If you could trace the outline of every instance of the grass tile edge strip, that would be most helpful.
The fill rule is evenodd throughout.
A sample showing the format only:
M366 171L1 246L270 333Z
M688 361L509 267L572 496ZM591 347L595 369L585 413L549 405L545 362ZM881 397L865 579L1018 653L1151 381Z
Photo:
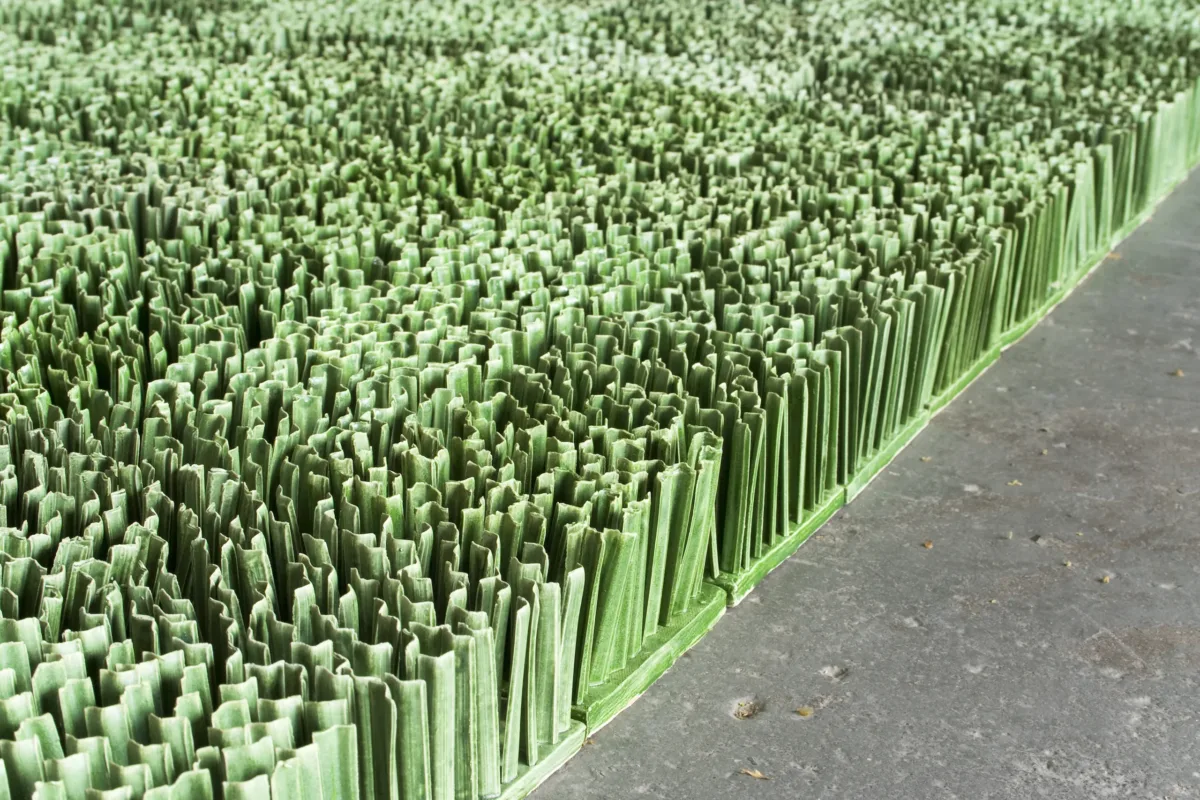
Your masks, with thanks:
M872 457L846 487L833 493L813 515L772 548L749 569L731 579L725 576L706 581L707 585L721 589L726 594L725 603L718 603L716 594L708 594L694 614L660 633L664 638L657 646L645 649L635 666L610 683L610 689L585 706L573 706L572 717L586 724L588 736L595 734L640 697L686 652L700 642L716 625L727 607L736 607L773 571L791 556L839 510L859 496L873 481L926 427L932 420L1000 358L1002 352L1018 342L1074 291L1081 283L1104 263L1109 253L1153 216L1154 211L1184 182L1200 162L1194 162L1182 178L1174 183L1145 210L1117 233L1108 249L1096 256L1089 267L1079 273L1079 278L1056 292L1028 319L1001 335L999 344L989 350L947 390L930 402L929 410L910 421L887 447ZM505 790L501 800L519 800L565 764L579 747L554 755L526 774L540 774L532 786L522 777L517 781L527 788L524 795L517 793L518 785L514 784ZM554 768L546 767L555 760Z
M727 592L729 606L736 606L772 571L780 565L798 549L807 539L827 522L846 503L846 490L840 487L817 509L804 521L795 527L790 534L772 547L748 569L731 578L724 574L712 582Z
M554 747L550 753L531 767L523 765L523 770L514 781L507 785L499 796L499 800L520 800L531 793L576 754L582 747L587 736L586 725L576 720L572 720L569 730L559 744Z
M1200 164L1200 160L1193 160L1181 178L1173 183L1132 220L1116 232L1108 248L1094 257L1087 269L1081 272L1078 279L1054 294L1029 320L1018 325L1000 337L1000 351L1007 350L1019 341L1034 328L1061 303L1065 300L1108 259L1109 255L1145 223L1150 220L1158 209L1168 197L1194 173Z
M868 487L873 480L924 430L933 415L927 411L914 418L898 434L889 445L872 457L846 487L846 505L851 502Z
M848 504L861 494L880 472L890 464L933 419L1000 358L1003 352L1022 339L1106 261L1108 255L1152 216L1157 209L1192 173L1200 163L1198 159L1192 162L1179 180L1175 181L1144 210L1117 232L1106 249L1089 259L1091 265L1078 273L1078 277L1052 294L1034 313L1000 336L998 344L987 351L950 387L930 401L928 411L909 422L887 447L872 457L842 491L835 493L815 515L797 528L795 532L772 548L749 569L732 578L723 575L711 582L727 590L730 608L737 605L772 571L787 559L841 507Z
M605 684L595 687L591 693L595 698L584 704L572 706L572 718L585 723L589 736L598 731L618 714L634 702L686 652L701 640L713 627L726 610L726 597L724 591L713 584L705 583L701 589L699 601L692 611L656 633L631 665Z

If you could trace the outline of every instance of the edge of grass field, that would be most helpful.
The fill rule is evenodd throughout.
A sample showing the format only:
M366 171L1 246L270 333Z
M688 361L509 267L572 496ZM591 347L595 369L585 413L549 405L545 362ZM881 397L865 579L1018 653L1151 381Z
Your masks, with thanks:
M839 508L852 502L913 440L944 409L993 365L1005 351L1021 340L1031 331L1107 260L1109 254L1147 221L1161 205L1195 170L1200 160L1192 162L1185 171L1141 211L1114 234L1109 245L1094 253L1084 262L1090 265L1056 291L1027 318L999 336L997 343L987 350L950 386L930 401L927 410L910 421L886 446L867 461L841 492L837 492L816 512L785 539L778 543L747 569L735 575L723 574L711 582L727 591L729 606L736 606L772 571L791 555Z
M1018 343L1030 333L1096 271L1107 261L1110 254L1152 217L1165 200L1192 175L1200 161L1192 162L1178 179L1171 183L1167 188L1113 235L1111 242L1107 246L1092 254L1085 262L1090 264L1068 283L1058 289L1030 316L999 336L997 345L988 350L964 376L930 403L931 419L941 412L953 400L1001 357L1002 353Z
M846 488L846 504L850 503L869 486L878 475L905 449L928 424L933 415L927 408L911 420L889 444L869 459L859 471L849 482Z
M501 793L497 796L498 800L520 800L530 794L581 749L587 736L586 725L573 719L568 729L558 744L553 746L548 755L541 759L531 767L523 765L516 778L502 788Z
M644 643L642 650L629 666L604 683L589 689L590 700L572 707L572 717L584 723L589 736L599 730L623 710L633 703L687 651L703 638L726 611L726 593L719 587L706 582L701 585L699 599L693 608L670 625L659 630Z
M1090 265L1045 301L1032 315L998 337L998 344L988 349L953 385L931 400L926 410L905 425L887 446L869 459L847 485L833 492L816 511L751 566L734 577L723 576L703 582L700 601L691 613L648 640L635 662L616 677L596 689L596 699L572 708L573 723L566 736L549 755L505 787L499 800L520 800L539 786L582 748L584 742L645 693L682 655L698 643L715 626L727 608L738 605L770 573L795 552L841 508L854 500L952 401L999 360L1002 353L1020 341L1108 259L1108 255L1153 216L1165 200L1192 175L1200 161L1196 159L1171 184L1113 236L1110 245L1090 257Z
M736 606L771 572L788 558L846 502L846 488L838 488L815 510L806 519L792 527L791 532L769 549L747 569L735 574L723 573L711 582L726 592L728 606Z

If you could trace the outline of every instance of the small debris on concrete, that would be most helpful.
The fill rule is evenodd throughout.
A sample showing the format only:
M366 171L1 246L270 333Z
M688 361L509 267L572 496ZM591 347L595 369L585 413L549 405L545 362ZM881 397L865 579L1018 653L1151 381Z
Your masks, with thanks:
M1105 576L1101 577L1099 582L1106 584L1110 583L1110 576L1108 575L1103 575Z
M1173 372L1169 373L1170 376L1175 377L1183 377L1185 374L1183 370L1176 368Z
M739 774L745 775L757 780L771 780L757 769L742 768Z
M757 700L752 699L738 702L732 714L737 719L742 720L746 720L755 716L764 709L764 705Z
M928 463L933 459L929 456L922 456L921 458L920 456L920 461Z
M850 672L850 668L845 666L827 666L818 671L820 674L836 682L840 682L846 678Z
M1063 566L1067 568L1073 567L1072 566L1072 562L1068 560L1067 560L1063 562Z
M932 549L933 545L933 541L931 540L927 540L923 543L923 547L926 549Z
M814 712L813 708L809 706L803 706L796 709L795 713L799 716L803 718L808 718L812 716Z
M1023 484L1018 480L1015 479L1007 483L1010 486L1022 486Z

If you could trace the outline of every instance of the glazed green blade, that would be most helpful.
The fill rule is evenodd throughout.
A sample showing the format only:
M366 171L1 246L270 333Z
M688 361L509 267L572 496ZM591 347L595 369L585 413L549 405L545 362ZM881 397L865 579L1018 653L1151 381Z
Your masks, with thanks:
M524 796L648 686L842 505L855 497L942 407L1065 296L1200 158L1200 11L1182 0L928 3L919 9L867 0L801 4L664 4L614 9L540 3L358 2L353 12L317 0L112 4L14 0L0 9L0 487L0 800L486 800Z

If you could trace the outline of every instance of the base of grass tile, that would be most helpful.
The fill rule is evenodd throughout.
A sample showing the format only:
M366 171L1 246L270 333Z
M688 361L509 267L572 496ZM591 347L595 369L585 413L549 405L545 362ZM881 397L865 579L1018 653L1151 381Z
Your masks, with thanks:
M871 482L928 424L931 414L925 410L908 423L891 441L867 461L846 487L846 503L852 502Z
M961 376L950 386L931 400L929 407L931 416L937 414L980 375L990 367L1000 356L1001 348L997 346L987 351Z
M1175 182L1139 213L1114 234L1111 244L1098 253L1094 253L1084 262L1090 265L1084 270L1068 285L1058 290L1034 313L1029 318L1000 335L1000 348L1005 351L1026 335L1058 305L1066 299L1081 283L1101 266L1116 247L1151 217L1164 200L1180 185L1186 180L1196 165L1192 164L1183 177Z
M1110 253L1123 241L1152 216L1162 202L1190 175L1196 164L1192 164L1182 177L1173 183L1142 211L1136 215L1114 234L1110 245L1084 260L1089 266L1072 278L1068 284L1055 290L1053 294L1027 318L999 336L999 345L990 351L953 385L930 402L930 409L933 415L937 413L999 357L1000 353L1012 346L1026 335L1059 304L1065 300L1083 281L1102 265Z
M725 592L717 586L706 583L701 586L699 599L689 614L658 632L645 641L642 652L628 667L604 684L592 687L587 702L573 707L572 717L586 724L588 735L593 734L639 697L688 650L696 644L716 623L724 613L726 606Z
M637 698L715 625L727 606L736 606L772 571L793 553L843 505L860 494L869 484L929 422L937 414L998 359L1002 352L1024 336L1104 262L1109 252L1151 216L1154 210L1187 176L1183 177L1114 235L1111 247L1088 261L1091 265L1067 285L1055 291L1030 317L999 336L999 341L949 387L930 402L928 411L911 421L886 448L871 458L846 488L835 491L822 506L740 575L723 574L703 588L700 603L685 620L665 629L646 642L644 654L619 675L592 691L593 701L572 708L574 723L566 739L548 756L503 790L502 800L516 800L529 793L580 748L586 735L596 732Z
M1035 327L1077 286L1080 281L1094 270L1103 260L1108 251L1104 252L1094 264L1075 281L1068 285L1058 289L1037 309L1026 319L1000 335L999 340L999 347L1001 351L1006 350L1026 335Z
M796 551L803 542L845 504L845 490L839 488L817 509L802 522L795 526L787 537L778 542L748 568L737 574L723 573L712 582L726 593L729 607L736 606L772 571Z
M567 732L556 746L536 764L531 767L522 765L516 779L503 787L499 800L520 800L528 795L563 765L577 752L582 748L587 734L584 724L573 719Z

